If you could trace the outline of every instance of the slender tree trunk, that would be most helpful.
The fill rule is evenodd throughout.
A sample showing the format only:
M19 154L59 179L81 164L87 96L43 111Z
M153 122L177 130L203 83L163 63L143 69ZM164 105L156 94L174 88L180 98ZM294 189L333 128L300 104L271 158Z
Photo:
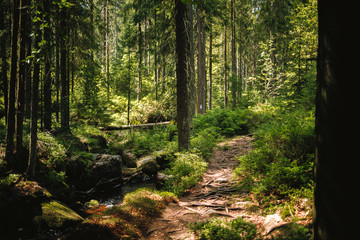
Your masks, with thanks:
M194 18L194 11L192 3L187 5L188 19L186 27L188 33L189 39L189 48L188 57L189 61L188 65L189 89L189 113L191 124L192 126L193 124L193 118L195 114L195 67L194 46L194 30L193 26Z
M45 51L46 53L44 57L45 62L44 89L43 87L44 95L43 93L44 99L44 129L49 131L51 130L52 120L52 108L51 89L52 91L51 84L52 81L51 76L51 54L52 50L51 48L51 44L50 11L51 8L50 5L51 4L50 0L44 0L44 14L45 12L44 20L45 24L48 24L49 26L44 28L44 39L46 43L45 47Z
M139 21L138 26L138 77L137 96L137 102L139 102L141 100L142 96L142 68L143 50L143 42L142 27L141 21ZM157 93L157 90L156 91Z
M110 58L109 57L109 0L104 0L103 11L103 21L105 25L104 35L103 49L103 65L105 68L105 78L106 78L105 82L107 93L107 99L109 102L110 98L110 81L109 62Z
M197 12L197 32L198 54L198 58L197 62L198 70L197 68L198 73L197 92L198 101L197 102L197 110L198 114L204 114L206 110L206 80L205 51L205 31L204 27L203 10L200 6Z
M7 123L7 117L8 97L8 66L7 59L8 61L7 46L8 42L9 44L8 38L8 34L3 34L0 39L0 54L2 63L1 65L0 82L2 91L4 95L4 108L5 123ZM4 29L9 30L6 25L6 17L5 13L8 13L8 10L2 9L1 8L0 17L0 24L3 28L1 29Z
M213 39L212 28L210 26L210 32L209 49L209 88L208 92L209 96L208 97L208 102L209 108L211 111L212 107L212 88L213 83L212 78L212 59Z
M29 149L29 160L28 165L27 174L34 177L36 172L37 152L37 127L38 117L39 91L40 69L40 60L39 62L40 55L35 55L34 67L33 72L33 81L32 85L31 104L30 138ZM42 22L37 20L35 28L36 28L34 46L35 50L39 50L39 44L42 39L40 27ZM38 10L38 12L40 11L42 10Z
M68 89L69 89L67 69L67 63L68 53L65 39L67 35L67 29L68 27L66 21L67 14L66 13L66 8L62 8L60 11L60 26L62 30L62 36L60 36L60 71L61 79L60 77L61 87L61 126L64 130L69 128L69 93Z
M20 52L19 71L19 75L17 85L17 94L16 98L17 100L16 123L16 130L15 134L16 138L15 149L16 164L17 168L20 168L26 164L26 162L21 162L23 159L23 150L24 152L23 143L23 121L24 117L25 97L25 85L28 80L28 76L30 67L28 62L24 60L32 53L27 52L28 48L28 44L31 44L31 36L30 38L31 31L31 27L30 23L31 17L31 8L30 10L31 1L27 0L21 0L21 10L20 37Z
M232 60L231 71L232 73L231 78L231 82L232 102L232 109L235 109L237 104L237 98L236 100L237 94L237 87L238 81L237 74L236 55L236 51L235 36L236 38L235 31L235 11L234 7L235 3L235 0L231 0L231 54Z
M358 118L355 116L359 105L358 90L355 86L358 73L358 63L349 57L349 53L357 55L359 51L356 47L358 43L353 31L349 31L356 27L357 10L341 4L337 1L318 0L319 28L319 43L317 71L316 124L315 179L314 208L314 240L323 240L353 239L358 235L359 223L353 218L360 215L358 204L358 194L360 162L358 158L358 141L353 141L359 132Z
M189 101L188 83L187 64L187 56L189 49L189 40L188 35L186 32L187 12L186 7L181 0L175 0L175 10L176 32L176 66L177 88L177 115L178 137L178 145L179 151L187 150L190 146L190 136Z
M224 26L224 54L223 52L224 58L224 107L226 108L228 104L228 74L227 69L228 71L227 58L227 33L226 26Z
M55 31L55 75L56 95L56 110L55 108L56 116L56 122L60 124L60 85L61 87L60 74L61 71L60 66L60 48L61 36L60 31L61 33L61 28L59 19L56 19L55 22L56 26ZM56 7L56 14L59 15L59 9L60 8Z
M18 58L18 44L20 9L20 0L13 0L13 14L12 18L11 41L11 56L10 77L8 95L7 121L6 138L6 151L5 160L12 169L15 162L14 147L15 120L15 105L16 89L16 85L18 74L17 76Z

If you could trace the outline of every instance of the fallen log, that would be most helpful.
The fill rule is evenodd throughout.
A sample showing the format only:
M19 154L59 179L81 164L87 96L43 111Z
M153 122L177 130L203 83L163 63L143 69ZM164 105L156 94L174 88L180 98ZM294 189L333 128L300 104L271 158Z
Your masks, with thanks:
M150 123L144 124L128 125L116 126L100 127L99 129L103 131L108 131L121 130L125 130L137 128L153 128L157 126L164 126L170 124L170 121L168 121L166 122Z

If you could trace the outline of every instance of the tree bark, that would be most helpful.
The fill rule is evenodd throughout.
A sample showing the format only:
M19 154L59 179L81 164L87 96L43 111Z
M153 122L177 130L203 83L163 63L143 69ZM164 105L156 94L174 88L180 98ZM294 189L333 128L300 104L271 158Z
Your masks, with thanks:
M198 73L197 90L197 99L198 97L197 106L197 113L200 114L204 114L206 111L206 82L205 53L205 31L204 26L203 11L202 7L198 4L197 17L197 33L198 55L197 64L198 70L197 68Z
M359 105L358 90L354 85L357 80L353 77L358 75L358 63L349 57L349 53L357 55L358 51L357 41L352 30L357 26L355 10L341 4L337 1L327 0L319 0L318 4L319 24L319 38L317 87L316 106L316 136L315 169L314 218L314 240L345 239L351 239L358 235L358 217L360 213L357 203L358 193L360 161L358 161L358 141L352 141L359 131L358 119L355 115Z
M235 109L237 104L237 98L236 100L237 94L237 88L238 80L237 73L236 56L235 31L235 10L234 8L235 0L231 0L231 55L232 59L231 70L232 73L231 78L231 83L232 103L232 109Z
M65 129L69 128L69 87L67 69L67 62L68 54L65 38L66 40L67 32L67 27L68 29L67 23L66 16L67 18L66 8L62 8L61 10L60 8L60 26L62 35L60 37L60 68L61 96L61 126L64 130Z
M13 0L13 10L11 36L11 56L10 77L8 95L7 121L6 136L6 152L5 159L10 167L12 168L14 164L15 159L14 150L14 144L15 122L15 109L16 85L18 74L17 76L18 62L18 37L19 33L20 1L18 0Z
M194 18L194 11L192 3L187 5L188 19L186 27L188 33L189 39L189 50L188 55L189 63L188 61L189 93L189 113L191 124L192 126L193 124L193 118L195 114L195 67L194 46L194 30L193 26Z
M32 87L31 102L30 133L29 154L29 158L28 165L27 174L34 177L36 172L37 152L37 133L38 111L39 91L40 69L40 63L39 58L42 57L38 54L36 54L35 57L33 73L33 80ZM40 27L42 22L38 21L37 20L35 28L36 29L35 36L34 46L35 50L39 50L39 44L42 39Z
M226 108L228 104L228 74L227 69L228 71L227 58L227 35L226 24L224 27L224 48L223 52L224 58L224 107Z
M44 39L46 43L45 48L45 57L44 55L45 66L44 71L45 69L44 78L44 90L43 88L44 96L44 129L48 131L52 130L51 129L52 121L52 108L51 89L52 91L51 84L52 81L51 76L51 51L52 53L51 45L51 41L50 14L51 4L50 0L44 0L44 20L45 24L48 24L48 26L44 28Z
M23 158L23 150L24 152L23 143L23 124L25 105L25 88L26 82L30 80L29 76L30 74L30 64L25 59L32 54L28 52L29 48L28 45L31 44L31 10L30 6L32 1L26 0L21 0L21 10L20 37L20 52L19 71L19 75L17 85L17 92L16 97L17 101L16 122L16 129L15 135L16 137L15 148L16 166L18 167L26 165L26 162L22 162Z
M213 43L213 39L212 28L210 27L210 32L209 49L209 88L208 92L209 96L208 97L208 102L209 108L211 111L212 107L212 87L213 83L212 78L212 52L213 46L212 48Z
M179 151L187 150L190 146L190 132L189 109L189 100L188 85L187 62L187 54L189 50L189 42L188 35L186 32L186 28L187 14L186 7L181 0L175 0L175 10L176 32L176 66L177 88L177 115L178 137L178 145Z

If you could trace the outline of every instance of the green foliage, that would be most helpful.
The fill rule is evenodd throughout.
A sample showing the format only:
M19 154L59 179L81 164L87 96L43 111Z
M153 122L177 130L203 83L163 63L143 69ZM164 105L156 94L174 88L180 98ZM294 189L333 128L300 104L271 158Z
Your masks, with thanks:
M130 139L126 144L126 146L131 146L132 152L138 156L138 157L147 154L151 153L151 152L163 149L166 145L169 139L169 134L171 133L171 129L170 129L166 127L159 126L152 129L146 130L135 131L131 134Z
M49 133L43 132L39 133L38 134L38 142L39 154L42 160L42 162L46 164L48 168L58 168L64 166L66 163L66 150L64 146L60 143L57 140L54 136Z
M246 177L248 184L252 184L253 191L267 194L274 193L278 195L288 195L291 189L299 189L303 187L308 188L312 183L312 173L314 153L314 117L312 113L302 110L295 111L280 115L272 120L261 125L255 134L255 149L248 154L239 158L240 163L239 167L234 170L235 175Z
M293 223L281 228L279 231L279 233L271 238L273 240L290 240L288 239L295 240L307 240L311 239L311 233L308 228L298 224Z
M160 212L164 208L166 203L176 200L176 197L172 193L166 192L161 192L147 188L141 188L125 195L123 202L123 208L138 211L143 214L146 214L147 217L154 217L159 216Z
M172 192L176 195L180 196L188 189L194 186L201 178L207 167L207 164L204 159L197 154L188 152L186 153L178 153L176 159L170 163L171 168L164 172L172 177L166 180L165 185L165 190Z
M238 218L230 221L225 221L219 218L215 218L211 220L207 220L206 222L196 223L191 226L191 229L196 233L197 239L202 240L221 240L225 239L230 240L249 240L256 239L258 235L256 225L246 221L242 218Z
M20 179L20 175L18 174L10 174L5 177L0 179L0 189L3 188L9 187L11 184L15 183Z
M226 137L230 137L236 135L244 134L247 133L250 127L248 124L249 117L250 119L249 111L247 110L236 109L234 112L228 109L215 109L207 112L206 114L197 116L194 120L194 133L196 134L200 132L205 129L211 129L206 131L211 131L214 135L216 137L221 135Z

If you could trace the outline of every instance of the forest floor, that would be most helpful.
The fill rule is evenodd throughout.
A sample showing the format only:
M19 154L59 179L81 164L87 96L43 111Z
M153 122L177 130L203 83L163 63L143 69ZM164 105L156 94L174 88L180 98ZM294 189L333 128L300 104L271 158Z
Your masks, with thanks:
M185 239L195 239L194 233L188 229L189 224L196 222L203 222L214 217L233 219L241 217L257 225L257 229L264 229L264 225L265 217L255 213L256 212L250 210L259 207L252 199L250 195L247 191L240 191L236 186L236 182L233 178L233 170L239 163L238 157L247 154L252 148L252 144L253 138L248 135L236 137L218 144L214 151L214 153L209 162L208 168L201 181L176 203L169 204L160 217L154 220L149 229L145 238L151 240L172 239L176 240ZM277 222L278 226L284 222Z

